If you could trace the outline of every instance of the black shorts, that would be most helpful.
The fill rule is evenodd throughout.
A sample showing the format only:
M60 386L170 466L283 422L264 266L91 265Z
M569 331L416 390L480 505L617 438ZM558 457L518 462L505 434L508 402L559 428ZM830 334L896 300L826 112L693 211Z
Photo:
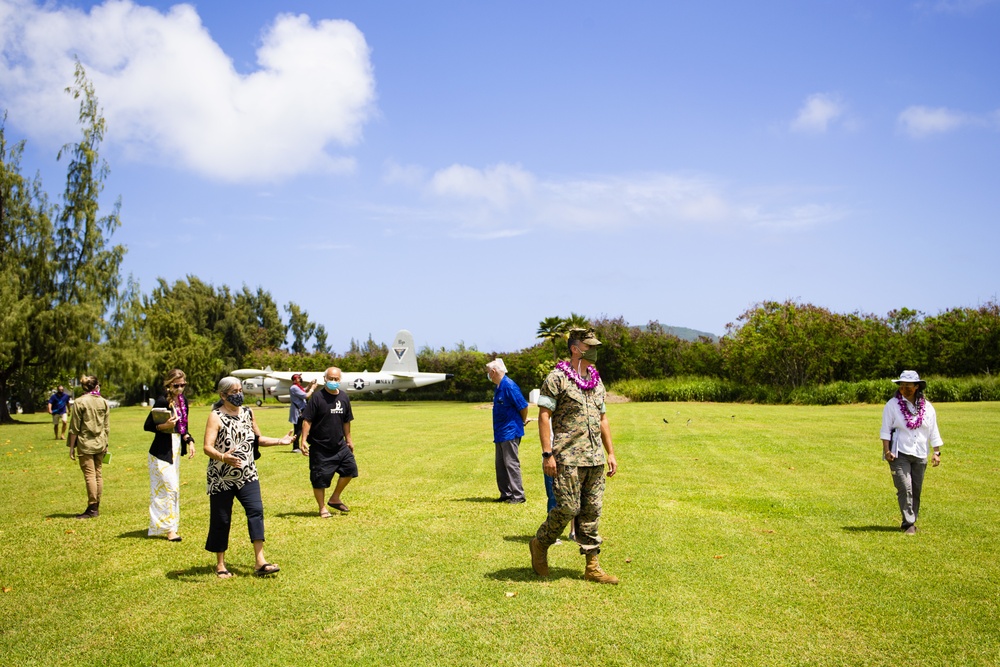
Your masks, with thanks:
M311 488L330 488L334 474L338 474L342 477L354 478L359 476L356 461L353 453L349 447L343 445L333 452L318 446L312 446L309 450Z

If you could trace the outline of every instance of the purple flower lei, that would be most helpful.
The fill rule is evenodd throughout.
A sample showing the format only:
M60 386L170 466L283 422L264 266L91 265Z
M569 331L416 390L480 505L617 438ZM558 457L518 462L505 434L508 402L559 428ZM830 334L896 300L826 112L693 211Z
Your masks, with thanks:
M909 410L905 400L900 392L897 392L896 397L900 410L906 422L907 429L912 430L919 428L922 424L925 413L925 399L921 396L917 401L917 405L918 411L915 417Z
M590 380L585 380L572 368L568 362L564 361L560 361L555 367L561 371L581 389L585 391L594 389L600 381L600 376L595 366L590 366Z
M183 435L187 433L187 423L188 407L186 403L186 400L182 394L177 396L176 402L178 415L178 421L176 429L177 433Z

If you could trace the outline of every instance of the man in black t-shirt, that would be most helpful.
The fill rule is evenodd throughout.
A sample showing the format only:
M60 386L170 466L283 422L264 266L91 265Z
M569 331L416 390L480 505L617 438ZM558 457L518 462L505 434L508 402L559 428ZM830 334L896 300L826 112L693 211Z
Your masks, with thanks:
M326 505L345 513L351 511L341 500L341 494L352 479L359 475L354 453L350 423L353 419L350 401L345 392L340 390L341 370L333 366L325 371L325 382L321 391L314 391L302 414L302 454L309 456L310 478L320 516L326 518L332 516L324 505L325 490L330 488L334 474L339 474L339 479Z

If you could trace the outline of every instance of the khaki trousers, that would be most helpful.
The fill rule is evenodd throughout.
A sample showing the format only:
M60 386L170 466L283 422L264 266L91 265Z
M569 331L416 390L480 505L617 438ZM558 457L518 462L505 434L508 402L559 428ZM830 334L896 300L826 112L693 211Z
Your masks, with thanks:
M87 489L88 501L88 505L95 505L100 503L103 488L102 473L102 464L104 457L104 452L92 455L78 453L77 458L84 477Z

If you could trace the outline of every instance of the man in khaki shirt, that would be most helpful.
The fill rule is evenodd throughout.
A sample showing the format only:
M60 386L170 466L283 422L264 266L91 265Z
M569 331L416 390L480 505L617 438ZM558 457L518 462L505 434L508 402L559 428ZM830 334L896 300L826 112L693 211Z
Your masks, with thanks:
M100 386L95 376L83 376L80 381L85 393L72 404L69 427L69 437L67 443L69 447L71 460L78 460L85 479L88 498L88 508L83 512L75 517L79 519L97 518L102 492L102 465L108 448L109 420L110 407L105 399L99 393Z

